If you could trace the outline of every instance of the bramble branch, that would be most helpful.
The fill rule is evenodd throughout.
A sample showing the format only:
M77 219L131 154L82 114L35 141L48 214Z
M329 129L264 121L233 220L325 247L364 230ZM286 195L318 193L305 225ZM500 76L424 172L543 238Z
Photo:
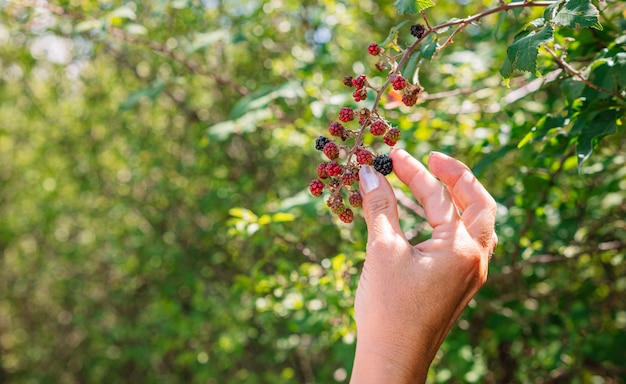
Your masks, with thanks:
M625 101L625 97L617 92L612 91L601 87L595 84L583 76L581 72L577 70L564 60L553 50L549 46L544 46L544 48L552 57L556 61L558 65L571 75L578 78L585 84L591 88L599 92L605 93L618 98Z

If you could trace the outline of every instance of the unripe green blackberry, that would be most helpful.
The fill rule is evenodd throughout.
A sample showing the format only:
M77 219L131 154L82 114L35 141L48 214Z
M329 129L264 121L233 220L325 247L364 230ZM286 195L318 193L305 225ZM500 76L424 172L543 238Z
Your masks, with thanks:
M388 130L383 139L386 144L390 146L394 146L399 140L401 136L401 131L397 128L392 128Z
M384 175L389 175L392 171L392 159L387 155L378 155L374 160L373 165L375 169L375 170Z
M337 159L339 156L339 149L337 145L333 142L329 142L324 146L323 150L324 154L331 160Z
M324 136L319 136L316 140L315 145L315 149L319 151L322 151L325 145L330 142L330 141L331 140Z
M356 156L357 163L364 165L372 165L373 163L373 158L374 160L373 154L369 151L362 149L357 151Z
M343 138L344 136L344 130L345 130L344 126L340 123L335 121L330 124L329 128L329 132L331 136L339 137Z
M384 121L380 120L375 120L372 124L370 128L370 132L375 136L380 136L384 135L387 129L387 125Z
M343 198L341 194L337 193L338 194L331 194L327 200L327 205L331 210L332 212L336 214L340 214L346 210L346 208L343 202Z
M315 179L310 182L309 189L310 193L315 196L321 196L324 190L325 185L321 180Z
M354 110L352 108L346 107L342 107L344 108L341 108L338 115L339 115L339 119L343 122L348 122L354 120L355 116Z
M338 215L340 220L345 223L350 223L353 221L354 217L353 211L349 208L345 208L343 212L342 212Z
M361 207L362 205L362 197L359 191L357 190L353 191L352 191L349 197L349 202L351 206L356 207Z

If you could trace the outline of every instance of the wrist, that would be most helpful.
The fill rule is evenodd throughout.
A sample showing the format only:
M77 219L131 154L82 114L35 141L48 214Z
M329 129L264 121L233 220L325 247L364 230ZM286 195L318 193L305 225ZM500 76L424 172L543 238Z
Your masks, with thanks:
M384 383L405 384L424 383L431 363L437 351L438 347L429 342L427 338L415 340L386 340L361 339L357 337L357 341L354 364L350 384Z

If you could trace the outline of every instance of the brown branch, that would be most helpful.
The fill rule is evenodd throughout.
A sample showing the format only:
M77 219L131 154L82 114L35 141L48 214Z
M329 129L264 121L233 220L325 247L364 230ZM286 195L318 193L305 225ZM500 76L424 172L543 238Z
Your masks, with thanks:
M191 71L197 74L213 78L219 85L230 87L242 96L247 96L251 92L246 88L236 84L228 77L215 73L209 71L190 58L180 52L169 49L166 45L133 36L116 27L110 26L106 29L111 36L120 40L131 43L144 45L154 52L167 56L176 61L182 64ZM12 1L13 5L25 8L45 8L51 13L60 16L67 16L72 18L77 21L86 20L97 20L97 19L63 7L45 2L38 2L32 1Z
M127 42L140 44L146 46L153 51L167 56L184 65L191 71L200 75L211 77L219 84L225 86L229 86L243 96L249 95L249 91L244 87L236 85L230 78L213 73L208 71L192 59L177 51L172 50L163 44L148 40L139 38L135 36L127 34L121 29L114 27L107 28L112 36Z
M617 92L606 89L599 86L584 77L582 73L574 68L561 57L553 50L549 46L544 46L545 50L551 55L558 65L571 75L578 78L585 84L591 88L599 92L605 93L618 98L625 101L625 97Z

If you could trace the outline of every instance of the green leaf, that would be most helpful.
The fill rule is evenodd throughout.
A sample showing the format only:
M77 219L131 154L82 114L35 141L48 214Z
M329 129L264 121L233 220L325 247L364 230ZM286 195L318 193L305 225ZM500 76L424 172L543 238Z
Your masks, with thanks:
M418 62L420 57L420 54L421 53L417 52L412 55L401 72L404 78L405 78L414 83L416 83L415 79L414 79L417 69Z
M557 115L558 116L551 115L547 115L540 119L536 126L532 128L522 140L518 143L517 147L520 148L526 145L526 144L539 141L545 137L548 132L556 128L561 128L568 123L568 119L563 116Z
M436 4L434 1L430 0L417 0L417 3L419 11L422 11L435 6Z
M74 28L74 32L77 33L82 33L90 31L102 29L103 27L103 22L100 20L96 19L93 19L89 20L83 21L77 24Z
M546 8L544 12L544 19L545 19L550 22L553 20L560 6L564 4L565 0L560 2L556 2L546 7Z
M266 88L249 96L242 98L236 103L231 112L231 119L236 119L253 110L265 108L273 101L280 98L293 98L302 93L301 84L291 81L274 88Z
M408 20L405 20L400 23L390 28L387 38L379 45L386 48L391 46L396 47L397 47L397 39L399 30L402 26L408 22Z
M610 109L591 115L587 118L585 127L578 138L576 147L579 170L582 165L591 155L594 147L601 138L607 135L615 133L617 128L617 120L623 115L623 111L616 109Z
M134 20L136 19L136 15L135 11L128 7L124 6L123 6L116 9L109 13L109 19L125 19Z
M243 219L249 222L253 222L257 221L257 215L255 214L250 210L245 208L239 207L234 207L236 208L232 208L228 211L231 216L238 218Z
M417 14L417 13L427 9L436 5L435 1L429 0L396 0L393 4L397 9L398 14L402 14L406 13L413 14Z
M204 33L199 33L195 35L193 40L189 47L188 47L186 51L188 55L195 52L206 48L220 41L225 43L229 43L231 38L229 32L225 29L220 29L215 31Z
M148 31L146 27L140 24L134 23L130 23L124 26L124 30L128 33L132 35L145 35L149 32Z
M524 31L516 36L515 40L507 49L507 57L510 62L511 69L517 69L525 71L534 72L536 71L536 62L538 53L538 49L541 44L552 40L554 31L552 26L548 25L538 31Z
M626 89L626 52L620 52L616 54L615 61L615 69L617 76L618 86Z
M129 94L125 101L121 103L119 107L119 111L126 111L131 109L135 107L140 100L145 97L153 101L161 94L167 84L167 82L160 80L156 80L148 86L140 89L136 91Z
M557 25L573 28L584 28L588 27L603 30L602 26L599 22L599 12L595 6L591 4L589 0L570 0L557 12L552 21Z
M420 51L422 56L426 59L431 59L436 51L438 43L437 35L436 34L432 34L426 38L422 43Z
M514 69L508 57L509 56L506 56L503 63L501 68L500 69L500 74L501 74L503 78L508 80L514 71ZM509 84L507 80L506 86L509 87Z

